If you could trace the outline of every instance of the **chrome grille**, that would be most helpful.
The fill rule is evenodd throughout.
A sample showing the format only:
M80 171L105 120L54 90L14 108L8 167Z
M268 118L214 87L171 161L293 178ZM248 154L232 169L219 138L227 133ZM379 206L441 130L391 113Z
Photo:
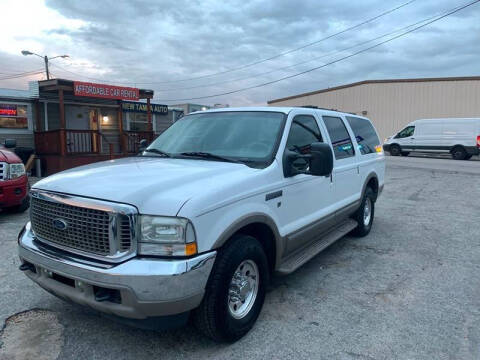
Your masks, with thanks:
M57 203L35 198L32 198L31 207L31 217L32 227L36 235L50 242L76 249L101 255L110 255L109 230L109 215L107 212ZM57 229L53 224L54 219L62 219L68 224L65 230Z
M7 175L7 163L4 162L0 162L0 181L3 180L5 180Z
M120 215L119 218L119 233L120 251L126 251L130 249L131 245L131 228L130 221L128 217L124 215Z
M137 212L135 208L129 205L112 203L108 202L42 191L34 189L31 193L31 205L30 214L32 229L37 240L59 248L86 256L108 261L120 261L135 254L136 248L135 235Z

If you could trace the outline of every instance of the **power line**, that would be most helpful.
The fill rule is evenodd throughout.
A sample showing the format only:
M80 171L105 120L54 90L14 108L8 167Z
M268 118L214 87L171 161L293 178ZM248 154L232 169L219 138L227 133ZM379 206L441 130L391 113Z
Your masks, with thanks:
M0 82L2 80L7 80L16 79L24 77L36 75L41 74L44 72L42 71L36 71L38 72L33 72L21 74L16 75L12 76L8 76L0 78Z
M0 72L1 75L10 75L14 76L17 75L30 73L37 72L42 70L44 69L37 69L29 71L15 72L14 73L8 72Z
M318 60L327 57L344 52L351 49L370 43L374 41L394 34L400 32L417 25L428 21L435 18L442 13L437 13L436 15L423 19L417 22L403 27L376 37L372 39L352 45L342 49L325 54L321 56L315 57L305 61L274 69L266 72L257 73L246 77L237 78L214 83L193 86L180 88L164 89L155 89L155 92L165 92L183 90L188 90L219 85L246 80L263 76L279 71L285 70L294 67Z
M173 101L185 101L203 99L227 95L239 92L270 85L281 81L292 78L317 70L339 62L350 58L373 49L411 33L429 25L479 2L480 0L476 0L462 6L454 8L446 13L436 18L402 33L391 38L343 57L313 68L291 75L283 77L279 79L247 87L218 94L190 98L172 99L155 99L155 100L168 102Z
M270 61L317 44L365 25L394 12L418 0L410 0L402 4L391 9L385 11L373 17L335 33L296 48L291 49L264 59L258 60L248 64L242 65L238 67L215 73L177 80L158 82L123 82L103 80L97 78L84 76L74 72L65 69L57 65L53 65L62 70L77 76L96 81L100 81L121 84L133 84L131 83L147 85L150 84L165 84L188 81L221 75L232 72L248 68L265 62Z
M269 61L273 60L286 55L306 48L317 44L360 27L376 20L400 9L416 1L417 0L411 0L396 7L383 12L382 13L357 24L333 34L327 36L318 40L308 43L299 47L288 50L283 52L264 59L258 60L251 63L234 68L219 72L211 74L189 78L177 80L161 82L157 82L143 83L141 84L163 84L180 82L193 80L205 78L224 74L240 70L247 68Z

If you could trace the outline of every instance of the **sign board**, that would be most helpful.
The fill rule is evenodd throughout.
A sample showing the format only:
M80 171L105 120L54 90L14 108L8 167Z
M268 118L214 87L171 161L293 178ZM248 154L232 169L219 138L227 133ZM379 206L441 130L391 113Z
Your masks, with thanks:
M93 83L83 82L74 81L74 96L80 96L102 98L112 99L127 100L139 100L139 88L122 87L104 84L97 84Z
M125 112L132 112L147 113L147 104L142 102L137 102L123 101L122 104L122 110ZM153 114L167 115L168 113L168 107L167 105L155 104L150 104L151 112Z
M4 104L0 104L0 115L7 116L17 116L17 107L16 105Z

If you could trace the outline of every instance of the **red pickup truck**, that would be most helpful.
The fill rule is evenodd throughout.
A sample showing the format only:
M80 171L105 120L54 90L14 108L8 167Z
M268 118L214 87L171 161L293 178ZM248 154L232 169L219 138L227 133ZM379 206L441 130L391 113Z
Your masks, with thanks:
M14 211L22 212L29 208L29 184L24 165L19 157L13 152L8 150L7 147L15 147L15 142L6 142L4 147L0 145L0 209L8 208Z

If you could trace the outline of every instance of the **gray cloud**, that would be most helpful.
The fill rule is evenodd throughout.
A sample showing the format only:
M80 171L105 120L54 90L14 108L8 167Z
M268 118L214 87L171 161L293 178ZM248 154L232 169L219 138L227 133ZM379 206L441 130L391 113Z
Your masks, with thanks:
M360 28L306 49L250 68L218 76L172 84L138 84L146 82L159 82L205 75L241 66L311 42L353 25L401 3L370 0L359 2L340 0L307 0L299 2L286 0L220 1L213 0L195 1L93 1L69 2L61 0L47 0L45 4L67 18L83 20L87 25L76 29L58 28L43 34L31 34L42 39L52 53L70 53L73 63L57 62L60 66L75 73L105 81L130 82L156 90L209 84L248 76L308 60L380 35L461 4L461 1L435 0L419 0L396 12ZM226 103L233 105L263 104L270 99L361 80L379 78L478 75L478 60L480 53L479 26L480 5L475 5L418 32L375 49L369 52L314 72L266 87L216 98L194 101L207 104ZM335 58L329 57L287 70L232 83L190 90L158 91L156 97L163 99L194 97L230 91L268 81L319 65ZM88 79L51 67L55 75L68 78ZM10 60L0 53L0 64L8 69ZM76 59L86 59L91 65L80 64Z

